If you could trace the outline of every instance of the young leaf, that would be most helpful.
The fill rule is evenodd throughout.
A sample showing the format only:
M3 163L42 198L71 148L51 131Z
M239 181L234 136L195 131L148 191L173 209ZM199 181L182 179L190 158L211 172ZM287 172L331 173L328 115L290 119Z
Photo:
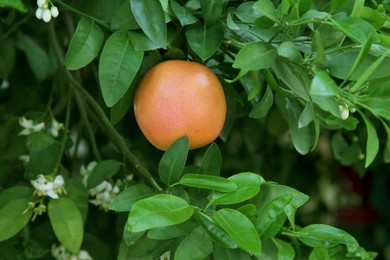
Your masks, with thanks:
M182 186L183 185L191 187L200 188L218 191L223 192L229 192L233 191L237 189L237 185L232 181L228 179L226 179L222 177L210 175L198 174L186 174L184 175L183 175L179 182Z
M128 33L125 31L120 31L111 35L106 42L102 51L99 63L99 79L104 100L107 106L110 107L114 106L126 93L139 69L143 59L143 52L135 51L130 41Z
M338 244L343 244L353 246L358 246L357 241L350 235L346 232L342 230L328 225L322 224L312 224L301 229L293 233L287 235L295 237L305 244L311 247L319 247L330 248L335 246Z
M160 1L153 1L135 0L131 0L130 3L131 9L135 19L143 31L150 39L156 43L162 48L166 48L167 44L167 28L165 20L163 8L162 7Z
M250 111L249 116L249 117L254 118L262 118L266 116L270 108L272 107L273 103L273 93L270 87L268 86L263 96L259 102L255 104L252 110Z
M278 250L278 259L289 260L293 260L295 256L295 252L294 249L291 244L277 238L272 238L272 240L277 248Z
M209 203L212 204L222 205L239 203L249 199L255 196L260 190L260 185L266 181L259 175L254 173L248 172L242 172L244 173L235 174L227 179L231 181L237 185L237 189L231 192L219 192L217 191L212 193L211 199Z
M212 218L205 214L198 211L194 211L194 216L196 220L204 229L216 244L220 245L226 248L237 248L238 246L236 242L219 226L214 222Z
M0 208L0 241L6 240L16 235L29 221L33 213L33 210L28 210L27 212L23 213L27 208L29 200L25 198L20 198L11 200L6 204Z
M237 243L239 247L251 254L253 254L259 258L261 254L261 241L257 232L253 224L245 215L238 211L229 208L225 208L215 212L214 214L214 218L218 225L222 227Z
M117 173L121 165L118 161L112 160L108 159L110 160L105 160L98 163L95 167L93 171L87 180L87 188L89 189L97 186L102 182Z
M189 147L189 141L187 136L184 136L173 143L164 154L161 159L159 164L158 171L159 176L162 182L168 186L173 184L179 182L183 172L188 153Z
M197 227L188 235L181 241L177 248L175 252L175 259L188 259L190 255L190 259L205 259L213 250L213 244L210 238L207 234L202 227Z
M199 174L203 174L210 175L219 176L220 174L222 162L222 156L217 144L213 142L206 151L204 155L199 168L198 171Z
M100 27L92 20L87 18L81 18L78 24L75 32L70 42L65 58L65 65L67 69L72 70L76 70L81 68L85 66L91 62L99 53L104 41L104 34Z
M329 75L328 73L323 70L317 72L312 81L310 89L310 94L312 95L327 96L332 96L339 95L341 92L340 88L337 85L334 81Z
M169 0L172 10L182 26L184 26L196 23L198 20L191 12L191 11L184 6L181 5L174 0Z
M48 207L48 215L55 234L57 238L64 247L74 254L78 253L80 249L84 234L82 217L76 205L70 199L63 197L58 198L60 199L50 200Z
M211 57L218 49L224 37L224 32L221 26L217 24L206 24L202 25L195 25L188 27L185 33L188 43L191 49L201 58L205 60Z
M369 118L362 112L359 111L364 121L367 128L367 137L366 152L365 167L367 168L374 160L379 150L379 141L375 126L373 124Z
M253 70L266 69L272 67L275 63L276 56L277 54L274 48L270 44L263 42L257 42L253 43L249 43L239 51L237 55L233 64L233 67L245 70Z
M139 200L133 204L128 219L128 230L131 232L138 232L154 228L169 226L179 224L189 219L193 213L193 207L188 204L185 200L176 196L167 194L159 194L143 199Z
M143 184L136 184L131 186L117 195L113 200L109 206L109 209L114 211L123 212L130 211L131 208L135 202L139 200L150 196L154 194L154 192L152 188Z

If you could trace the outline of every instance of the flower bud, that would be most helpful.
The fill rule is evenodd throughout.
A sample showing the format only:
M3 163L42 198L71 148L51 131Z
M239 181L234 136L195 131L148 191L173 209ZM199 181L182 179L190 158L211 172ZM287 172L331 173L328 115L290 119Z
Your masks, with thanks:
M50 10L52 18L53 17L54 18L58 17L59 13L58 8L56 6L52 6Z
M48 22L51 20L51 13L49 9L44 9L42 15L42 20L47 23Z
M38 8L37 9L35 13L36 18L41 19L42 19L43 11L44 10L40 7Z
M37 0L37 6L41 8L44 7L45 3L46 5L46 0Z

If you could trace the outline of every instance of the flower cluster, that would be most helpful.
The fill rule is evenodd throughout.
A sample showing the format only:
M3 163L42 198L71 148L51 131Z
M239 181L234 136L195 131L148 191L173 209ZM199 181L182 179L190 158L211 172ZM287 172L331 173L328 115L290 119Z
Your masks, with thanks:
M20 135L27 136L33 133L42 131L46 127L44 122L41 122L37 123L32 120L29 120L24 117L20 117L22 118L19 118L19 125L24 128L19 134ZM48 131L53 137L57 137L61 129L64 129L64 125L53 118L52 119Z
M32 185L36 190L34 191L34 195L41 197L43 196L47 196L53 199L58 199L60 195L65 194L66 194L65 185L63 177L60 175L58 175L53 179L47 176L42 175L38 175L38 179L30 181Z
M100 206L99 207L104 210L108 210L110 204L118 193L119 193L120 189L119 187L121 183L119 179L114 185L108 181L104 181L95 187L89 190L90 196L94 198L88 201L96 206ZM80 172L83 177L82 183L86 188L87 184L88 178L92 173L94 169L97 164L95 161L91 161L86 168L83 164L80 168Z
M50 21L52 17L55 18L59 15L59 12L57 7L52 4L49 0L37 0L37 5L38 7L35 14L38 19L42 19L46 23ZM51 7L49 9L49 5L50 3Z
M53 244L52 247L51 252L53 257L58 260L92 260L92 258L87 251L81 249L77 255L73 254L70 252L62 245L56 246L58 245Z

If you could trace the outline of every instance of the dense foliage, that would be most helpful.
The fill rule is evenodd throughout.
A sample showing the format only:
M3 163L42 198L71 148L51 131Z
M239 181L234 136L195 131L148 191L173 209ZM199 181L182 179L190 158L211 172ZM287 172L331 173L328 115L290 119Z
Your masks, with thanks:
M66 259L160 259L373 259L377 254L370 250L383 251L390 227L379 221L367 201L374 200L374 205L383 210L383 217L389 216L386 164L390 162L390 28L390 1L338 0L266 0L250 1L228 0L92 0L88 1L62 0L45 1L0 0L0 202L0 259ZM171 59L193 60L206 65L216 73L223 84L228 106L227 119L219 139L207 147L188 151L188 138L181 137L164 153L150 145L137 127L132 110L134 92L143 75L157 63ZM361 211L343 212L353 221L357 221L367 240L357 232L353 235L341 228L335 216L342 199ZM374 191L363 182L374 179ZM382 234L375 234L379 222ZM343 182L349 189L343 194Z

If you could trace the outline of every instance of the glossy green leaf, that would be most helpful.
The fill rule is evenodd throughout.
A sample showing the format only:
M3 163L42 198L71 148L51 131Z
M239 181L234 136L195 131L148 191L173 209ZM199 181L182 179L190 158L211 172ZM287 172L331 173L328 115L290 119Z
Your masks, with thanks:
M189 219L193 213L193 207L188 204L185 200L176 196L167 194L160 194L136 201L133 205L130 212L127 223L129 232L138 232L154 228L162 227L179 224Z
M169 2L171 6L173 12L178 19L181 25L184 26L196 23L198 20L187 7L180 5L177 1L173 0L170 0Z
M298 238L302 242L307 245L311 247L323 247L328 248L336 246L338 244L342 244L354 246L358 246L357 241L350 235L346 232L342 230L328 225L322 224L312 224L301 229L288 235Z
M106 180L110 177L115 175L119 170L121 165L122 164L115 160L107 159L109 160L105 160L98 163L93 170L93 171L89 176L87 180L87 188L89 189L97 186L101 183Z
M104 100L107 106L110 107L114 106L126 93L140 67L143 57L143 52L135 51L130 41L128 33L125 31L120 31L111 35L106 42L102 51L99 63L99 79Z
M379 37L375 29L371 24L364 20L360 18L354 17L347 17L343 18L333 22L334 26L348 36L348 37L357 42L363 44L368 40L368 38L372 37L373 42L375 43L379 42Z
M194 216L196 220L204 229L216 244L220 245L226 248L237 248L238 246L236 242L219 226L217 225L213 219L209 216L205 214L198 211L195 211Z
M251 254L253 254L258 257L261 255L261 241L254 225L245 215L238 211L228 208L227 208L216 211L214 214L214 218L218 225L224 229L236 242L240 248L246 251Z
M0 0L0 7L9 7L17 10L21 12L26 12L27 10L25 6L21 0Z
M256 220L256 228L258 233L262 240L276 236L277 234L284 224L286 217L284 209L289 204L293 197L292 195L288 194L284 194L270 201L258 212L258 216Z
M228 179L226 179L222 177L210 175L198 174L186 174L181 177L181 178L179 182L181 185L198 188L213 190L223 192L229 192L233 191L237 189L237 185L232 181Z
M314 57L315 57L315 62L324 65L328 64L327 63L327 58L323 41L320 30L316 30L314 33L311 46L311 51L316 53Z
M177 248L175 252L175 259L188 259L188 258L196 260L197 259L201 260L206 258L213 250L213 244L210 238L207 234L202 227L197 227L188 235L181 241Z
M175 183L179 182L183 172L188 153L189 147L189 141L187 135L175 141L168 149L164 154L161 159L159 163L158 172L160 178L163 183L169 186Z
M222 163L222 156L217 144L213 142L208 148L205 153L203 157L199 168L198 171L199 174L203 174L210 175L219 176L220 174Z
M42 132L35 132L37 133L33 133L27 137L26 146L29 151L39 151L44 149L48 147L54 143L55 142L54 138L50 135L46 133Z
M7 203L14 200L23 198L27 199L31 197L33 192L32 188L25 186L20 186L16 185L9 188L2 190L2 192L0 194L0 210L3 206L7 205Z
M11 38L4 38L0 43L0 77L3 79L7 79L13 70L16 62L16 48L14 40Z
M277 54L275 50L272 46L267 43L261 42L257 42L255 43L249 43L239 51L237 55L233 64L233 67L245 70L253 70L266 69L272 67L275 63L275 59Z
M143 31L152 41L156 43L162 48L166 48L167 44L167 25L166 27L164 12L162 7L160 1L153 1L135 0L131 0L130 3L131 9L135 19Z
M131 42L131 43L136 51L140 52L145 51L154 50L159 48L159 45L147 37L147 36L144 32L140 31L129 31L128 34L130 38Z
M195 25L188 27L185 33L186 38L188 43L190 47L198 56L204 60L210 58L218 49L221 44L224 37L224 32L221 26L217 24L205 24L201 25Z
M66 53L65 60L65 65L67 69L72 70L76 70L81 68L89 64L99 53L104 42L104 34L102 30L93 20L86 18L81 18L78 24L75 32L70 42L69 47Z
M217 22L223 13L225 7L228 1L226 0L200 0L201 8L204 20L208 23L212 23Z
M311 23L320 22L324 20L326 20L332 16L330 14L326 12L322 12L312 9L306 12L298 19L292 22L292 25L299 25Z
M4 206L0 207L0 241L6 240L16 235L20 231L22 230L24 226L28 223L34 211L30 210L24 212L27 208L29 200L25 198L19 198L12 200L8 201Z
M369 37L363 46L360 50L347 77L347 78L351 78L350 77L362 63L368 54L371 48L372 44L372 39L373 38Z
M26 57L31 70L38 81L41 81L47 78L51 73L49 57L47 52L36 42L29 36L24 34L20 33L18 35L19 40L18 42L18 46L24 53Z
M280 239L276 238L273 238L272 240L277 248L278 250L278 259L283 260L293 260L295 256L295 252L293 246L289 243Z
M259 175L254 173L248 172L243 172L233 175L227 179L231 181L237 185L237 189L231 192L226 193L224 192L213 192L211 197L210 204L215 204L222 205L239 203L249 199L253 197L258 193L259 193L261 184L266 181Z
M277 16L275 7L271 0L258 0L253 4L253 8L263 16L267 17L268 18L273 21L277 21Z
M273 93L270 87L266 87L266 90L260 101L256 103L251 111L250 110L249 117L254 118L261 118L265 117L272 106L273 104Z
M148 186L147 186L143 184L136 184L129 187L123 191L118 194L109 205L109 209L114 211L123 212L130 211L134 203L139 200L153 195L154 194L154 190Z
M124 30L133 30L140 29L140 28L131 10L130 6L129 1L125 1L118 7L117 11L114 14L111 21L111 29L115 31Z
M341 92L340 88L337 85L327 72L323 70L321 70L317 72L312 81L310 89L310 95L328 96L332 96L339 95Z
M128 113L129 109L133 104L133 100L134 92L139 81L137 81L137 74L136 76L129 88L121 99L111 108L110 115L110 121L112 125L115 125L121 121L125 116Z
M65 178L65 182L66 186L65 186L67 193L67 198L73 201L74 203L77 207L82 217L84 225L86 223L88 215L89 205L89 196L88 191L79 179L73 178Z
M78 253L80 249L83 239L84 231L83 226L83 222L82 217L77 207L74 202L69 199L64 197L60 197L59 199L51 200L48 205L48 214L52 227L57 238L64 247L74 254Z
M61 145L57 143L53 143L53 144L42 150L38 151L34 151L30 152L30 158L29 162L27 166L27 172L30 179L34 179L40 174L52 174L58 167L57 161L61 154ZM43 157L46 160L42 160Z
M352 11L350 16L353 17L360 17L365 3L365 0L355 0L354 2Z
M237 7L235 14L242 22L247 23L254 23L255 20L261 16L261 12L260 14L255 8L253 8L255 2L254 1L250 1L248 2L244 2Z
M149 230L147 233L148 238L159 240L166 240L182 236L189 234L192 230L198 226L200 226L195 222L190 220L184 222L180 224L162 227L154 228Z
M302 55L299 50L296 44L291 41L286 41L282 43L281 43L277 50L279 55L288 59L295 62L299 62L299 63L303 61Z
M387 138L386 144L385 146L383 158L384 162L389 163L390 161L390 128L385 121L381 120L382 122L382 124L386 132ZM1 195L0 198L1 199ZM0 204L1 206L1 203ZM0 201L1 202L1 200Z
M367 130L367 139L366 150L365 167L367 168L374 160L379 150L379 140L376 129L374 125L370 119L363 113L361 112L360 114L362 117L366 126Z
M334 96L323 96L313 95L312 97L312 101L320 107L321 109L330 113L335 117L340 118L340 110L339 105L337 101L337 96L333 97Z
M311 105L309 101L305 106L302 112L299 117L298 122L298 128L300 128L308 126L314 119L314 112L312 107L312 103Z

